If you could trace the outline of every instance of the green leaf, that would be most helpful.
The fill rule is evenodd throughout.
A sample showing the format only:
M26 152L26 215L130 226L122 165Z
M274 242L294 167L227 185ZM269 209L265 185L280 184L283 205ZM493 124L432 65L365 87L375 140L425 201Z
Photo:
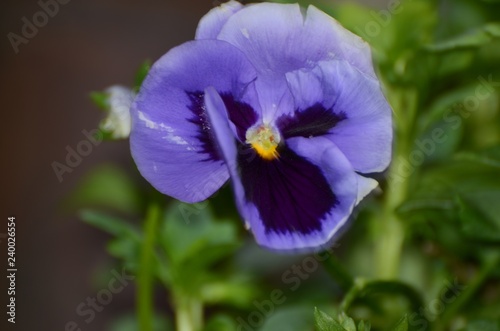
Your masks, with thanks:
M205 265L209 264L227 255L232 253L239 244L237 237L236 224L232 222L213 221L213 216L207 204L201 204L191 205L177 202L172 204L166 213L161 232L162 243L166 252L173 263L178 264L191 259L194 262ZM203 254L203 259L198 258Z
M232 222L215 219L207 203L192 205L173 201L165 213L159 233L159 238L158 242L161 246L163 254L166 258L170 272L166 274L169 285L201 301L206 299L208 303L230 303L244 306L252 293L248 293L245 289L236 293L234 286L240 276L234 272L227 274L229 265L220 263L224 259L228 259L241 244L237 237L236 222ZM207 291L214 295L213 299L208 297ZM235 298L235 293L241 294L242 298ZM219 263L217 268L213 269L215 263ZM227 287L221 286L225 282Z
M468 238L476 240L483 243L487 242L496 243L500 243L500 218L497 216L491 217L481 210L479 206L473 202L468 202L463 199L464 198L456 197L457 202L459 219L462 224L461 230ZM494 201L500 201L500 192L490 192L483 198L489 203L494 203Z
M232 331L237 330L237 326L235 320L235 319L230 316L221 314L219 314L210 318L210 319L207 323L204 329L204 331Z
M490 23L470 33L463 35L441 42L425 46L424 49L431 52L448 52L465 49L474 49L486 45L490 43L494 40L500 37L500 23Z
M79 213L81 219L88 224L93 226L115 237L109 241L106 248L111 255L121 260L126 269L135 273L138 271L141 251L143 244L143 240L142 233L132 224L124 219L95 210L85 209ZM171 276L168 269L168 263L162 259L160 262L160 256L155 255L155 261L152 268L156 276L165 283L169 280Z
M208 282L201 287L200 295L203 301L210 304L219 304L223 303L242 308L245 308L251 305L252 301L256 298L260 291L258 286L244 275L232 274L230 279L224 279Z
M412 230L422 234L437 242L455 255L466 256L481 255L483 250L478 247L498 244L500 228L500 203L500 153L500 146L480 153L462 153L455 156L451 162L447 162L423 172L416 188L412 192L411 197L398 208L398 212L413 226ZM429 224L430 231L422 232L424 228L422 223Z
M485 166L492 167L500 171L500 146L497 146L479 153L468 153L464 152L457 155L455 159L460 162L474 162L480 165Z
M460 109L460 104L462 104L466 98L472 95L475 95L475 91L477 87L477 83L475 84L469 84L465 86L457 88L449 92L439 95L427 108L426 112L419 118L419 122L418 124L420 131L428 130L433 124L444 120L445 122L453 124L454 127L461 126L462 120L458 112Z
M434 28L438 20L435 4L429 1L397 1L395 6L375 11L359 5L347 3L329 11L334 16L348 29L358 35L372 46L374 61L385 81L399 85L404 84L416 85L416 83L424 83L428 74L428 59L421 55L419 49L420 45L432 42L434 35ZM420 17L416 21L414 17Z
M150 60L145 60L141 65L137 71L135 76L134 83L134 88L135 90L139 90L150 69L152 64Z
M344 322L346 321L345 317L339 317L340 322L334 319L330 316L316 308L315 309L314 315L315 317L315 324L318 331L352 331L352 329L345 328ZM347 322L351 328L350 322ZM355 331L355 325L353 330ZM345 316L344 314L340 316Z
M317 331L328 331L333 330L344 331L344 330L341 325L336 322L332 317L315 307L314 311L315 325ZM337 329L334 328L337 327Z
M101 212L90 210L84 210L80 212L80 216L83 221L104 231L116 237L123 238L128 238L133 240L140 241L140 236L138 231L130 224L126 221L120 218L109 215Z
M88 224L100 229L115 237L115 238L109 241L107 247L108 252L113 256L122 260L124 267L133 272L136 272L139 264L141 241L141 237L139 231L125 220L96 211L90 210L82 210L80 214L81 219Z
M457 127L452 123L441 119L426 129L414 142L412 149L413 156L414 155L419 152L423 160L420 165L415 163L414 166L424 166L429 164L447 160L456 152L462 140L464 130L462 126Z
M310 329L310 328L313 323L313 317L311 313L311 308L307 306L296 306L292 307L274 307L274 312L268 313L262 315L265 320L264 324L259 331L302 331Z
M338 316L338 320L333 318L327 314L315 307L314 314L316 331L370 331L370 324L363 321L360 322L357 328L353 319L345 314L345 312L341 312Z
M141 241L132 239L127 236L125 237L120 237L112 240L108 242L107 249L110 255L123 261L124 267L134 273L136 273L139 267L140 252L141 246Z
M109 101L109 94L105 92L99 92L95 91L97 92L92 92L90 93L90 97L92 101L99 109L104 111L108 111L110 106Z
M323 262L323 266L329 274L339 285L343 290L348 291L354 283L354 279L351 275L337 258L334 254L330 254L330 256Z
M465 328L464 328L459 331L500 331L500 326L498 321L486 320L478 320L470 322Z
M370 331L371 327L371 326L370 322L360 321L358 325L357 331Z
M405 315L398 323L394 328L393 331L408 331L408 317Z
M356 331L357 329L353 319L346 315L345 312L341 312L338 318L338 320L342 327L347 331Z
M100 91L98 92L91 92L90 94L90 98L94 105L107 114L110 110L111 105L109 101L110 95L109 93ZM99 126L98 131L99 139L103 141L109 141L114 140L112 132L107 131L103 130Z
M110 164L99 166L93 169L80 180L75 190L65 202L65 208L72 210L91 207L107 208L128 214L131 213L139 213L141 208L141 199L135 184L127 173L120 168Z

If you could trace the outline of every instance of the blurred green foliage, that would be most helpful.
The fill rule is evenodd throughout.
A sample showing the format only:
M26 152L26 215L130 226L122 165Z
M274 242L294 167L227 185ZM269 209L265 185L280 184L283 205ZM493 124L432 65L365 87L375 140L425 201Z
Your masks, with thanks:
M108 252L129 270L139 275L150 270L155 286L149 289L139 286L138 297L149 298L147 291L165 292L178 325L185 319L196 319L200 329L208 331L242 330L283 331L317 330L360 331L375 330L494 331L500 328L500 1L475 0L433 1L420 0L388 1L386 7L374 9L349 2L343 3L324 0L300 1L303 6L313 4L331 15L371 45L375 67L394 112L396 146L393 166L387 174L388 181L382 184L384 195L369 198L351 228L318 270L299 280L297 289L290 287L285 276L310 256L285 257L256 248L243 230L234 207L227 208L228 195L226 190L210 202L218 210L215 217L208 203L192 205L160 201L151 191L133 181L121 170L107 165L94 170L84 180L68 203L73 208L87 207L80 213L82 220L110 234ZM381 229L382 216L387 207L395 214L404 231L398 275L393 279L379 279L375 270L379 261L373 255L374 248L387 237ZM135 317L123 316L110 330L147 330ZM164 306L148 330L169 330L168 308ZM398 183L405 182L396 207L384 205L384 199ZM161 206L157 220L137 216L146 214L147 205L144 196ZM139 71L133 86L139 87L150 65L146 62ZM97 106L106 107L105 95L97 93L92 96ZM270 296L278 288L286 299L275 303Z

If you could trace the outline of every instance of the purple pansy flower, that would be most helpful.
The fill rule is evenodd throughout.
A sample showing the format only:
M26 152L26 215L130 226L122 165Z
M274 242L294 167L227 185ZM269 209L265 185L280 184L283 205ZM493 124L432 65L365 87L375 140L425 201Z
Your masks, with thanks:
M199 23L195 40L172 49L153 65L132 107L131 150L140 172L160 192L191 204L209 197L231 178L239 211L260 245L279 250L302 250L319 248L327 244L344 224L357 204L379 184L364 174L384 171L390 162L392 137L391 109L383 95L374 73L369 46L330 17L313 6L304 11L297 5L263 3L244 6L232 1L210 11Z

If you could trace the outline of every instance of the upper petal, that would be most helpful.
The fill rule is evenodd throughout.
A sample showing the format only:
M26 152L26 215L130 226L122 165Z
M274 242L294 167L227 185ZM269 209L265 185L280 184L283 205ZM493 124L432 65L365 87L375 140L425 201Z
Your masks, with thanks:
M370 50L369 46L358 37L342 27L338 22L311 5L304 14L298 4L282 4L262 3L247 6L241 9L230 17L222 28L217 38L228 42L234 45L244 52L259 72L259 79L256 84L264 121L268 122L280 114L294 112L293 96L287 88L286 73L301 69L310 69L315 67L318 61L337 59L347 61L353 66L368 75L374 76Z
M308 55L306 48L299 44L303 23L303 17L298 4L282 4L263 3L247 6L232 15L222 28L217 38L229 42L244 52L257 69L261 75L283 74L288 71L303 66Z
M240 10L243 6L242 4L236 1L230 1L219 6L214 8L207 13L200 21L197 28L196 33L196 39L216 39L217 36L222 28L222 27L233 14Z
M217 38L221 40L225 40L236 46L244 52L256 67L260 74L268 75L281 74L301 68L313 68L317 62L323 60L336 59L348 61L352 65L368 75L374 76L370 48L361 38L344 28L333 18L313 6L309 6L304 14L298 4L284 4L262 3L247 6L241 9L230 17L222 28Z
M206 113L203 97L205 88L212 86L220 92L231 96L237 100L242 96L248 84L255 79L255 71L242 53L226 42L214 40L203 40L186 43L171 50L154 64L139 93L132 108L131 152L142 175L159 191L182 201L193 202L204 200L216 191L228 179L228 171L218 150Z
M335 59L346 61L354 67L368 76L375 77L375 74L372 59L370 46L362 38L346 29L336 20L331 17L314 6L310 5L307 10L305 25L305 30L307 30L307 37L305 38L316 36L318 42L322 42L322 45L329 51L328 55L333 55Z

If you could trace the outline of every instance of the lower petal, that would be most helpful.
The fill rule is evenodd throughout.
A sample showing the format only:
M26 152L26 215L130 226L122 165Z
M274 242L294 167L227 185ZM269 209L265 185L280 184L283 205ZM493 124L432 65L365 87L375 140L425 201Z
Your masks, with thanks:
M264 175L253 182L245 181L243 171L240 178L244 189L244 195L236 198L243 200L247 217L257 241L262 245L272 249L281 250L306 251L325 248L331 241L348 219L357 200L357 176L349 162L338 148L327 139L318 137L311 139L299 137L287 141L290 151L285 155L281 155L279 163L275 165L274 178L266 179ZM268 199L275 203L258 202L258 199L252 198L252 187L266 186Z
M368 194L378 187L378 182L375 180L371 178L366 177L359 175L357 175L358 190L357 195L356 205L360 203Z
M327 139L321 137L310 139L300 137L289 139L280 152L280 157L272 161L262 160L251 148L235 142L226 113L224 102L213 88L205 91L205 102L210 119L230 173L239 211L260 245L276 250L301 251L319 249L327 245L349 217L358 198L358 189L357 176L349 162L336 146Z

